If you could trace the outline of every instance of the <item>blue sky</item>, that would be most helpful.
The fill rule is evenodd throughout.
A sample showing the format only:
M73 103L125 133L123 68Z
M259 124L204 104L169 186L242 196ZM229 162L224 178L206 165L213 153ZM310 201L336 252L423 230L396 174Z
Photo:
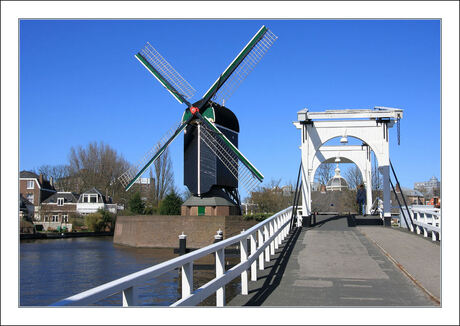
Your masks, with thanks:
M390 156L402 185L412 188L414 182L427 180L432 176L440 177L440 22L436 20L358 20L200 20L100 21L82 20L72 21L22 20L20 24L20 169L32 169L44 164L66 164L70 146L85 145L93 141L102 141L113 147L130 162L135 162L162 137L167 130L180 119L184 109L145 69L133 56L149 41L197 91L193 100L198 100L259 28L264 24L280 38L226 104L238 117L241 130L239 144L241 150L265 176L265 180L282 179L282 183L295 182L300 156L300 134L292 124L296 117L296 112L306 107L313 111L332 109L364 109L376 106L398 107L405 111L401 125L401 145L397 146L396 127L390 130ZM183 140L180 136L171 147L176 186L183 191Z

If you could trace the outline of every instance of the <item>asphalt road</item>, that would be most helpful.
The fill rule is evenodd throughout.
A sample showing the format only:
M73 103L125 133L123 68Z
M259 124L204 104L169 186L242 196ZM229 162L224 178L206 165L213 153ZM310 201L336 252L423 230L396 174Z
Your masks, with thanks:
M229 302L228 306L244 306L339 307L387 306L416 307L436 306L438 304L398 268L375 243L374 239L368 234L376 234L382 244L387 237L395 249L406 240L400 235L411 236L396 230L386 229L382 226L357 226L356 219L345 216L320 216L313 227L300 229L283 243L270 263L266 263L265 271L258 271L258 282L249 282L249 296L238 295ZM419 264L427 263L419 258ZM392 236L396 231L399 235ZM402 256L407 256L409 250Z

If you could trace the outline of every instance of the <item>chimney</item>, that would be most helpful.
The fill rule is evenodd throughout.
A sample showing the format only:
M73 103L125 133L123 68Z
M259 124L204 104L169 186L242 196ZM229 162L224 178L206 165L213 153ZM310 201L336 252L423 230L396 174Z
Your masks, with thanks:
M50 176L49 180L51 187L54 187L53 181L53 177Z
M43 185L43 175L41 172L39 176L39 181L40 185Z

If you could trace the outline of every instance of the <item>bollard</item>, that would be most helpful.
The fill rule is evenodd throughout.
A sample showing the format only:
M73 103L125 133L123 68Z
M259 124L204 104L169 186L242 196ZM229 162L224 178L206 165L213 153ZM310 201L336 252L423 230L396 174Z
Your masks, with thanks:
M183 231L181 235L179 235L179 255L181 255L185 254L187 250L186 247L186 241L187 235L183 234L185 233Z
M214 243L216 243L223 240L223 233L220 228L217 232L217 233L214 237Z

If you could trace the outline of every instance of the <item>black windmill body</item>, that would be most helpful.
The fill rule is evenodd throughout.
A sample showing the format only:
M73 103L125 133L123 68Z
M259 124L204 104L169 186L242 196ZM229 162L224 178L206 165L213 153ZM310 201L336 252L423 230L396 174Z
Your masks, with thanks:
M122 174L119 179L127 191L163 153L175 138L184 130L184 183L195 197L225 197L239 207L238 185L242 185L249 192L259 183L263 181L263 176L255 167L238 149L239 122L234 113L223 104L251 71L275 41L277 37L263 25L256 34L214 83L200 100L192 104L187 100L193 96L195 91L149 43L135 56L145 67L179 102L187 105L179 125L174 126L144 157L140 162Z

